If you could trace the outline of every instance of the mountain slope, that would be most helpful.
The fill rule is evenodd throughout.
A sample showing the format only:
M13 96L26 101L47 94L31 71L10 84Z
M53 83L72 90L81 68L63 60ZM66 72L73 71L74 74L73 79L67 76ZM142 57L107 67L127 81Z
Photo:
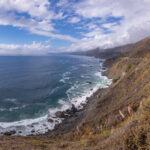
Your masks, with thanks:
M133 48L134 44L127 44L129 45L125 45L113 48L106 49L102 49L98 48L86 51L73 52L70 54L77 55L92 56L99 58L106 59L117 56L122 56L126 54L128 52Z

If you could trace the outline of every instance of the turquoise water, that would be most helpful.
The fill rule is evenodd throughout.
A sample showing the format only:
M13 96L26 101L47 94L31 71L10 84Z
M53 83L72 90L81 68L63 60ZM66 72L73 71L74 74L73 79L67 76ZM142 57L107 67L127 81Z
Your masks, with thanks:
M66 55L51 55L49 56L34 56L36 57L28 56L1 56L0 59L0 129L1 133L5 131L12 130L16 130L18 134L25 135L30 134L33 129L35 130L35 134L40 133L44 133L49 129L53 129L56 124L62 121L60 118L56 118L55 113L60 110L65 110L71 107L72 103L79 109L83 108L81 104L86 102L86 97L91 95L97 88L101 87L101 88L105 87L111 83L111 81L105 77L101 76L101 72L106 69L102 67L102 59L99 63L99 60L91 57L76 56ZM47 122L48 118L50 118L55 122L51 123ZM93 84L89 84L90 81Z

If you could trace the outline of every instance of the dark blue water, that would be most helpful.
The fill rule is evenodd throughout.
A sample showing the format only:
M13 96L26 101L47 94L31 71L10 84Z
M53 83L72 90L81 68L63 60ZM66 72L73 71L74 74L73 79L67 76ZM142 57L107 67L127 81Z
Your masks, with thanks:
M42 121L49 117L55 118L54 114L57 110L66 109L70 107L72 103L79 108L81 107L81 103L85 101L86 96L99 84L101 86L107 86L110 82L107 78L100 75L100 71L102 71L102 67L98 59L93 58L89 57L57 55L52 55L50 56L38 56L34 57L30 56L26 56L0 57L0 122L0 126L4 128L13 128L10 126L20 126L27 123L28 129L22 128L19 130L29 130L30 123L34 123ZM38 124L33 128L39 130L39 132L43 132L46 130L42 128L42 124ZM46 128L53 128L55 123L59 122L60 120L54 119L55 122ZM92 81L92 84L87 83Z

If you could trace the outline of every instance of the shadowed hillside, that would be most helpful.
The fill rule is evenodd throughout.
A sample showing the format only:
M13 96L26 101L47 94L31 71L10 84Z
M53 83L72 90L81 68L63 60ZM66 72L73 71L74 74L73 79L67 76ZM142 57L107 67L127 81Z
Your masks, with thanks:
M26 150L30 149L37 150L101 150L150 150L150 37L135 44L120 47L113 49L109 49L104 55L108 56L107 54L111 51L112 55L110 53L109 59L105 63L105 65L110 66L109 70L105 73L111 78L113 78L113 82L111 86L107 89L99 90L90 98L94 101L87 106L87 109L83 110L83 117L76 127L64 133L49 135L25 137L6 137L8 136L1 137L0 146L0 150L8 150L12 149L17 150ZM100 57L100 53L96 53L96 57ZM111 59L110 56L113 56Z
M92 56L99 58L106 59L114 57L123 56L128 52L131 50L134 45L135 44L129 44L127 45L121 46L113 48L106 49L102 49L98 48L86 51L78 52L74 52L70 54L77 55Z

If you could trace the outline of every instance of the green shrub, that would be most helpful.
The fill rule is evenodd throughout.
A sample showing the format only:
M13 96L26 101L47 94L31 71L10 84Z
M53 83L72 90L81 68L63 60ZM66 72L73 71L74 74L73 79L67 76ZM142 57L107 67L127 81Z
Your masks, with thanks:
M132 64L129 64L126 70L127 73L132 67Z
M119 77L114 79L113 78L113 83L115 83L121 78Z

